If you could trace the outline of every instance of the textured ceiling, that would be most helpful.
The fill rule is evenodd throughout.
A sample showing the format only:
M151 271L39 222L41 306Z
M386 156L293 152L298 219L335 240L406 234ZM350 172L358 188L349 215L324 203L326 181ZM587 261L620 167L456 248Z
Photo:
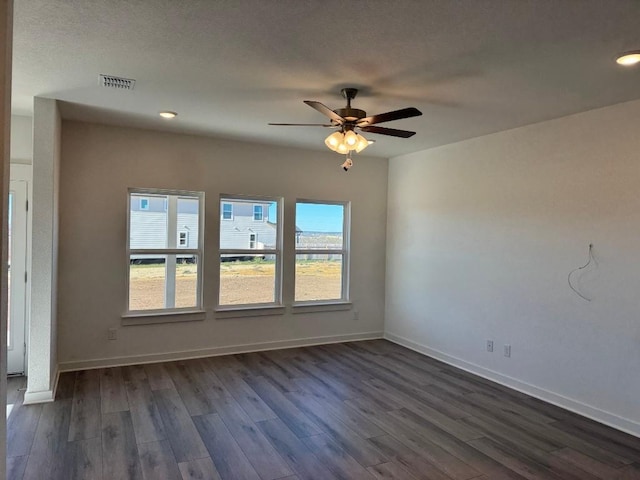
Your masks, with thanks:
M373 114L415 105L424 116L385 124L389 127L416 130L419 134L407 140L369 134L378 141L365 152L370 155L394 156L625 101L640 98L640 68L623 69L613 62L617 53L640 48L640 1L634 0L451 0L431 1L355 0L33 0L15 2L13 114L31 115L34 95L63 100L63 117L322 149L326 129L266 126L268 122L323 123L323 116L301 102L316 99L335 109L345 105L338 91L346 85L363 88L353 105ZM110 91L99 86L98 76L102 73L137 79L134 91ZM179 111L179 117L171 122L158 117L157 112L165 109Z

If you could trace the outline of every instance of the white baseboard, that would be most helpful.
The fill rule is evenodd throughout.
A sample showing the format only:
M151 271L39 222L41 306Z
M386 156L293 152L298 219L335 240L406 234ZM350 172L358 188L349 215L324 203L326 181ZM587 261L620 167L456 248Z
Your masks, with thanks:
M24 405L52 402L54 401L57 389L60 372L59 368L56 368L56 371L54 375L53 387L51 390L32 392L26 391L24 395L23 404Z
M597 408L584 403L527 383L514 378L447 354L418 343L401 336L386 331L383 338L420 353L505 386L591 419L640 438L640 423Z
M137 355L76 361L58 363L59 372L83 370L108 367L123 366L181 360L214 356L262 351L300 347L335 343L339 343L383 338L383 331L305 338L300 339L254 343L193 350L177 351L165 353Z

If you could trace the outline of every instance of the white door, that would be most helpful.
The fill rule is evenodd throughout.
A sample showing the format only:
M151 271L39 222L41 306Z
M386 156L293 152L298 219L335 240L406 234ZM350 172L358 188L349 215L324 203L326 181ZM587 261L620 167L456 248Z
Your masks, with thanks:
M27 182L20 180L11 180L9 195L9 240L8 244L9 250L9 296L7 344L8 353L7 357L7 374L21 374L25 372L25 326L26 292L26 255L27 233Z

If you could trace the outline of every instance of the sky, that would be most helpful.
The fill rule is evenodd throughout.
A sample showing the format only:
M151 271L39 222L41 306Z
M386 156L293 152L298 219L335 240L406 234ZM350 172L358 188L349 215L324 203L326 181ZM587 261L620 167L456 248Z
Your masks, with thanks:
M343 205L334 205L307 203L298 203L296 209L296 226L303 231L312 232L341 232L343 227ZM275 215L275 203L269 207L269 220L273 222Z

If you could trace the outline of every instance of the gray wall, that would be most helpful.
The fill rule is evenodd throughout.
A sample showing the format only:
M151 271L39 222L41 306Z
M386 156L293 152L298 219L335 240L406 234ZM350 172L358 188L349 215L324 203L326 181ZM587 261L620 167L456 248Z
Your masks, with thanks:
M388 160L368 157L357 158L355 167L346 174L340 167L343 158L332 152L314 151L259 145L202 137L64 121L62 132L58 319L58 350L61 369L144 360L151 355L187 355L191 352L209 348L316 339L358 338L364 334L382 334L384 310L386 196ZM359 313L358 321L350 311L322 312L255 317L215 319L211 309L215 306L218 280L217 241L219 232L218 205L220 194L250 194L285 197L285 235L294 236L295 199L352 200L351 298ZM205 223L204 302L208 312L205 321L121 327L121 316L126 306L126 219L128 187L175 189L206 192ZM285 249L284 300L288 305L293 300L293 241ZM118 341L107 341L107 328L118 328Z
M23 116L11 115L11 163L28 164L32 164L33 154L33 133L32 118Z
M385 331L389 338L507 384L640 435L640 380L640 310L637 298L640 291L640 193L640 134L640 100L521 128L392 159L389 170L386 303ZM593 301L585 301L568 288L567 277L572 270L586 263L588 245L593 242L596 261L573 277L578 288ZM486 352L486 339L495 340L495 353ZM503 357L503 344L512 345L511 359Z

